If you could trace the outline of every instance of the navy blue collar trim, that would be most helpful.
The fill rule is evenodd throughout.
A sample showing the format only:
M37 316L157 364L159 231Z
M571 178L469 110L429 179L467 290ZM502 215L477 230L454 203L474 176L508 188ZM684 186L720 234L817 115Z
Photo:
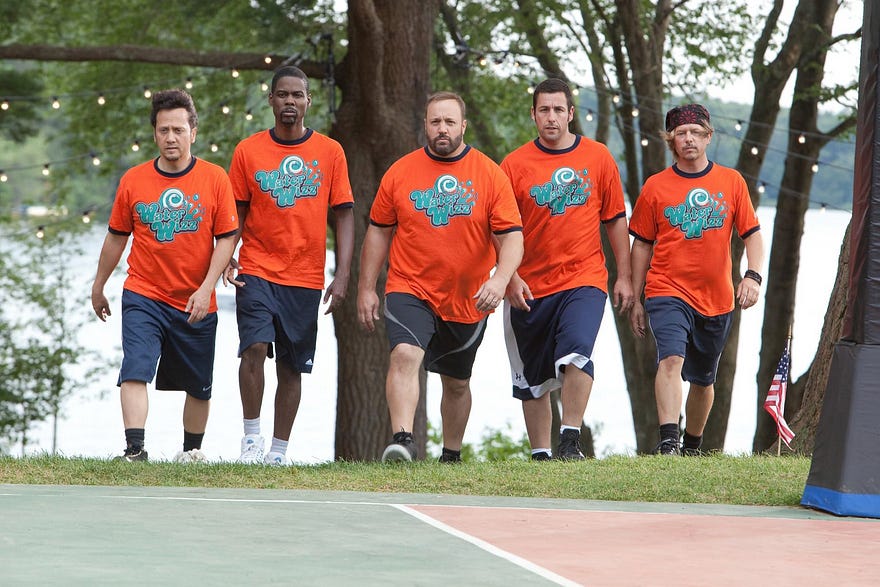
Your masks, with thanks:
M165 172L159 168L159 156L154 160L153 164L155 171L164 177L172 178L176 178L184 176L192 170L197 160L196 156L192 156L190 164L186 168L181 171L177 172Z
M451 163L456 162L464 158L471 149L470 145L466 145L463 151L458 155L452 158L442 157L435 155L429 150L427 146L423 148L426 155L431 159L435 161L446 163Z
M563 149L551 149L546 147L541 144L539 138L534 139L534 143L537 148L545 153L552 155L560 155L568 153L576 149L579 144L581 139L581 135L575 134L575 139L573 143L570 147Z
M694 179L703 177L709 173L715 165L710 160L706 168L699 172L694 173L684 172L678 168L677 164L673 164L672 169L675 173L681 177L690 179Z
M269 130L270 135L274 142L283 145L288 146L292 146L300 144L306 141L310 138L314 131L310 128L306 128L304 135L298 139L290 140L285 140L281 139L276 135L274 127Z

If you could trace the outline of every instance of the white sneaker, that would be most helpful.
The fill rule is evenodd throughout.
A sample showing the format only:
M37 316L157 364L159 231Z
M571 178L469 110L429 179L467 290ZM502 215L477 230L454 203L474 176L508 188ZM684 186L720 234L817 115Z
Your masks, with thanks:
M237 462L247 464L253 464L262 462L264 455L264 438L258 435L245 435L241 441L241 454Z
M289 461L285 455L279 452L270 451L266 454L264 462L265 464L275 466L289 466Z
M182 451L177 454L174 459L175 463L185 464L194 463L203 463L208 461L205 454L198 449L193 449L189 451Z

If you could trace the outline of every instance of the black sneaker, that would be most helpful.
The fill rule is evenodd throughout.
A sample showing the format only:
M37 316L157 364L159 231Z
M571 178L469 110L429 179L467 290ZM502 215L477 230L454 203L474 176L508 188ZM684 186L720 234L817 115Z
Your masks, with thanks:
M699 457L707 455L700 448L686 447L683 446L681 449L682 456L686 456Z
M674 439L664 439L654 448L653 454L658 455L666 455L679 456L681 452L678 441Z
M148 461L148 452L140 448L133 449L131 448L126 448L122 456L114 457L113 461L126 461L130 462L141 461Z
M417 452L412 435L411 433L403 432L395 433L392 444L388 445L384 451L381 458L381 462L398 462L402 461L407 462L414 460L417 456Z
M580 434L579 430L565 429L560 435L558 455L557 459L564 460L584 460L585 456L581 452L579 444Z
M545 451L535 453L531 454L531 461L548 461L552 460L551 454Z

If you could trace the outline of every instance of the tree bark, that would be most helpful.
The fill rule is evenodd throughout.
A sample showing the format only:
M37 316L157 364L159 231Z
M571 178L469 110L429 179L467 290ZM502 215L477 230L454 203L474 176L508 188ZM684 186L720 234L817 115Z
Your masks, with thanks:
M367 333L358 325L355 290L360 270L359 253L369 221L369 211L382 175L396 159L419 146L422 138L425 100L429 92L429 67L434 25L439 10L437 0L349 0L349 50L339 67L338 83L342 91L342 100L331 133L345 148L355 199L355 258L352 269L350 295L334 316L338 350L338 387L335 455L340 460L372 460L378 458L392 435L384 391L389 352L383 322L378 323L377 333ZM423 394L416 431L421 455L425 446L425 414ZM384 292L384 271L377 289Z

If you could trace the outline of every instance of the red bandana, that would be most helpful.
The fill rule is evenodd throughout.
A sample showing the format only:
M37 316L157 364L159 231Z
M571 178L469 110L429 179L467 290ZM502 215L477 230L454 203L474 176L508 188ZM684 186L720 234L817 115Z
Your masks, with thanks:
M703 105L693 103L675 107L668 111L666 115L665 124L667 132L671 132L677 127L684 124L699 124L704 126L708 126L710 122L710 116L708 111Z

